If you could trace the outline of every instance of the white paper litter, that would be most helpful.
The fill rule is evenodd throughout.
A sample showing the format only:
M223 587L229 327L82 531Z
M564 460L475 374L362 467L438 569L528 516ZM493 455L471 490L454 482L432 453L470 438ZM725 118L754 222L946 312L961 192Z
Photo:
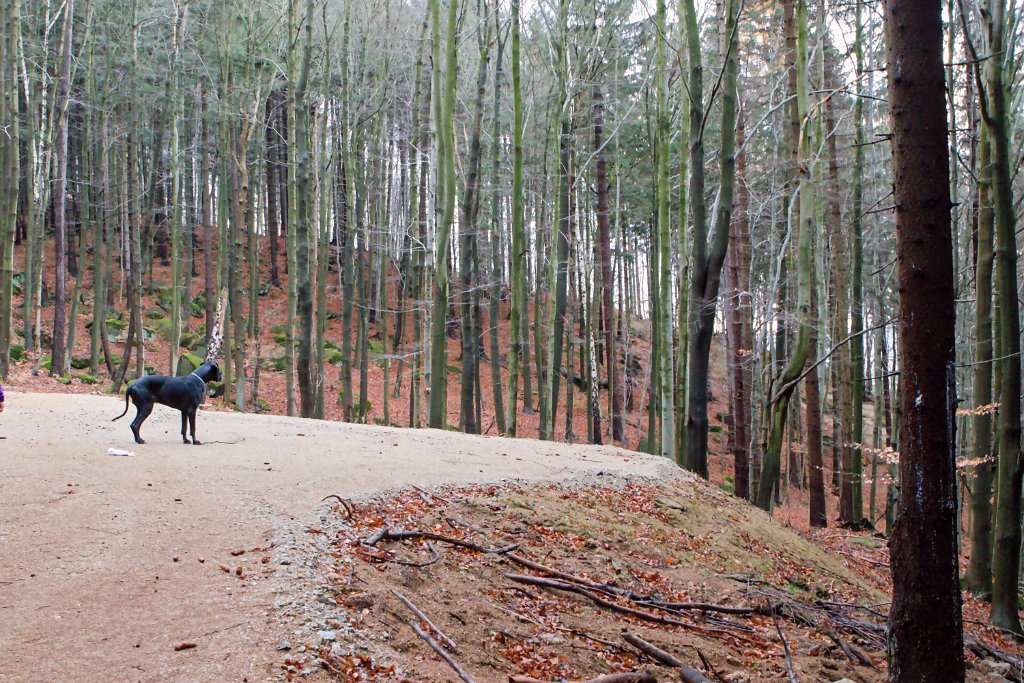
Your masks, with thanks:
M135 453L128 451L110 447L107 451L107 455L116 456L120 456L135 457Z

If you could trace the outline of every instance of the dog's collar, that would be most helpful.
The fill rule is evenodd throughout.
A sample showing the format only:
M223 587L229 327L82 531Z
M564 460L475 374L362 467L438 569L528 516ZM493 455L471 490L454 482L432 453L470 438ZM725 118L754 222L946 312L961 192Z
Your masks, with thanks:
M198 379L205 385L205 380L198 375L194 372L194 371L190 373L191 376L195 376Z

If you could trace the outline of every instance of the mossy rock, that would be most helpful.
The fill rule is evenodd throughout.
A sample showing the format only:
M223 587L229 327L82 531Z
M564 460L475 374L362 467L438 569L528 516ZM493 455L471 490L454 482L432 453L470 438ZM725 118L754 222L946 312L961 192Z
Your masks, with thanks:
M91 385L95 385L99 383L98 379L92 375L87 373L81 373L74 376L77 380L84 384Z
M190 353L184 353L179 356L176 371L176 376L185 376L195 371L202 364L203 360L202 358Z
M287 365L287 356L284 355L276 357L272 358L273 369L278 372L283 372Z
M282 345L287 345L287 338L286 325L282 324L276 324L271 326L271 330L275 343Z
M26 358L26 354L25 347L21 345L12 344L10 348L10 360L13 362L18 362L22 361Z
M191 316L197 318L204 318L205 316L206 297L204 293L201 293L191 299L189 303L189 311Z
M156 374L156 371L155 366L151 365L145 365L144 367L146 375Z
M337 366L341 365L344 357L340 350L328 350L325 356L326 360L330 363Z
M449 374L459 374L463 371L457 366L450 364L446 366Z
M149 320L160 320L166 318L167 314L161 307L157 306L148 309L145 313L145 318Z
M156 296L156 302L159 307L168 313L171 313L173 302L173 292L168 289L161 289Z
M122 330L126 330L128 326L128 322L122 317L108 317L105 322L107 328L120 331Z
M25 281L25 275L24 271L15 272L12 278L13 288L12 290L14 295L18 296L22 294Z
M57 378L57 381L65 385L70 385L72 381L72 377L69 375L64 375Z
M324 339L324 345L325 349L337 351L341 352L341 346L336 342L330 339Z
M369 353L379 355L384 355L386 351L385 350L384 344L382 340L369 339L368 342Z
M187 329L182 331L181 337L179 341L179 346L182 348L189 349L195 351L203 342L203 337L193 331Z
M709 425L707 430L711 433L721 433L724 431L722 425Z
M45 356L39 366L41 369L49 371L52 367L52 356Z
M215 381L207 383L207 391L209 396L214 397L218 397L223 396L225 388L223 381Z
M256 412L261 413L265 413L270 411L270 407L268 402L261 398L256 398Z
M90 364L90 359L77 357L72 357L70 364L73 369L79 370L88 368Z
M459 428L455 425L451 423L446 423L445 429L448 431L458 432Z

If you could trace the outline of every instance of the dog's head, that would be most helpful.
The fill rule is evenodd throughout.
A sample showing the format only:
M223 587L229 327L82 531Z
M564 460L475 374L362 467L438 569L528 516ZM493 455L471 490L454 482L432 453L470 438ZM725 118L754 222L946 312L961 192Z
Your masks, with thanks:
M218 364L215 360L210 359L205 361L200 367L205 372L198 373L204 381L208 383L212 381L222 381L222 374Z

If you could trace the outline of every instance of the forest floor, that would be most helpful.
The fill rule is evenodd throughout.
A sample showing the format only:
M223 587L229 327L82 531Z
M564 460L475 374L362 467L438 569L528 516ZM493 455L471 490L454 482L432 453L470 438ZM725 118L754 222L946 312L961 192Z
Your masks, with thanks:
M623 630L657 645L716 681L779 680L787 675L784 634L798 680L885 681L884 624L889 589L885 541L869 533L834 529L802 533L658 458L611 448L468 436L447 431L397 429L203 410L197 424L201 448L179 443L177 414L159 407L143 428L149 444L135 446L125 423L109 424L124 403L115 397L12 393L0 422L0 647L0 680L239 681L286 680L452 681L457 677L407 623L416 618L393 591L401 592L456 644L455 659L481 683L528 675L541 680L582 679L613 671L648 670L663 682L673 676L623 639ZM983 604L967 600L972 680L1003 680L1016 647L982 622ZM671 602L704 602L752 609L739 614L655 606L644 595ZM433 532L435 539L378 539L385 529ZM108 457L107 447L132 449L136 457ZM459 548L440 538L467 540L479 548Z
M563 479L603 473L668 478L673 467L661 459L613 449L466 436L445 431L399 429L203 410L196 421L200 448L180 443L178 413L159 406L142 428L147 445L134 445L126 420L110 422L125 406L120 397L11 392L0 420L0 646L0 681L79 680L213 681L273 679L288 653L274 649L284 639L302 640L293 630L308 624L291 611L311 589L320 561L308 533L319 521L317 507L326 495L358 498L410 485ZM134 451L135 457L107 456L110 447ZM310 599L307 608L324 607ZM175 651L189 642L197 647Z

